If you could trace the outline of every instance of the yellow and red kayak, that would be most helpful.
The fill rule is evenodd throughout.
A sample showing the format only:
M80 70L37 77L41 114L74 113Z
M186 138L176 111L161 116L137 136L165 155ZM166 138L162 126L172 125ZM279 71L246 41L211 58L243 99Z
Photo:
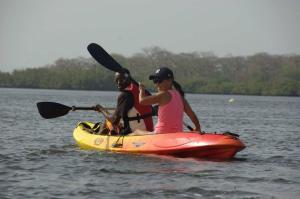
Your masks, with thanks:
M173 133L157 134L135 135L128 135L124 136L116 135L101 135L93 134L92 129L95 123L87 122L80 122L76 128L74 129L73 136L78 145L83 149L100 150L106 150L110 151L132 153L149 154L166 155L178 157L206 158L221 159L229 159L234 157L236 153L244 149L246 147L236 134L226 133L209 133L201 134L198 132L183 132Z

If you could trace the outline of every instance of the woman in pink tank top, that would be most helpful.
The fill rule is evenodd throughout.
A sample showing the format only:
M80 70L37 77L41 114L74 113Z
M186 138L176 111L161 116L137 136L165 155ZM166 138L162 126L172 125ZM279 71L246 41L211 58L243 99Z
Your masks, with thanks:
M140 83L139 90L139 103L143 105L159 104L158 115L158 119L157 123L155 127L155 133L168 133L183 132L183 116L184 112L186 113L195 125L195 131L201 132L201 129L199 121L196 115L184 97L184 93L181 88L181 87L174 79L173 72L169 68L163 67L158 69L154 75L150 75L149 79L153 81L158 90L157 94L150 96L146 96L144 86ZM175 87L175 89L172 88Z

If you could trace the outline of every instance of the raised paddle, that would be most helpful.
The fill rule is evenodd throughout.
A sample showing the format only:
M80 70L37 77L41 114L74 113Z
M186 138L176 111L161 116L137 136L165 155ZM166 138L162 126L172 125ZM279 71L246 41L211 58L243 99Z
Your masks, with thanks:
M92 43L87 46L87 49L91 55L99 64L112 71L122 73L126 72L125 68L124 68L108 53L99 45L95 43ZM131 77L131 81L135 84L138 85L137 81L135 80ZM151 93L147 90L145 90L145 91L147 95L151 95Z
M106 68L115 72L124 72L123 67L114 59L99 45L95 43L90 43L87 48L92 57L100 64Z
M38 102L37 105L38 110L41 116L46 119L49 119L58 117L63 116L69 113L69 111L84 110L91 110L96 111L98 110L96 106L88 107L80 107L72 106L72 107L64 105L59 103L53 102ZM105 108L108 110L115 109L113 108Z

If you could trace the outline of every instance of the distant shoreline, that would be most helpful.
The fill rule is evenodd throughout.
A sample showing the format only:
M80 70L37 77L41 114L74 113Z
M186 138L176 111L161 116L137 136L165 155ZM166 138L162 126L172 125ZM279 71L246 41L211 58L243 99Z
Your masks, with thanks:
M5 87L0 87L0 89L4 89L19 90L45 90L62 91L76 91L81 92L79 91L94 92L113 92L117 93L120 91L116 90L89 90L71 89L60 89L42 88L23 88ZM231 94L213 93L202 93L184 92L188 95L217 95L234 96L249 96L266 97L300 97L300 96L295 96L277 95L259 95L241 94ZM155 93L157 91L149 90L151 93Z
M124 67L128 69L136 81L141 82L149 89L154 90L153 82L148 79L148 76L162 66L166 66L173 70L176 82L180 83L185 92L189 93L204 94L248 95L261 96L300 96L300 55L281 56L279 55L270 55L266 53L259 53L252 56L242 57L217 57L212 54L205 55L194 53L175 54L161 49L154 48L146 53L142 53L129 58L116 54L111 55ZM114 72L103 67L91 58L84 58L67 59L61 58L56 60L54 64L38 68L29 68L22 70L16 70L11 73L0 72L0 87L23 88L58 89L75 90L97 90L112 91L117 90L114 81Z

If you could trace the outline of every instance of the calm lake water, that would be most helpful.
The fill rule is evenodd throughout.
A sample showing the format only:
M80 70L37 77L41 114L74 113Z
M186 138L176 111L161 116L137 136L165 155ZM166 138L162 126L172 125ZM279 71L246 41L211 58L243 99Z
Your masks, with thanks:
M247 146L245 150L237 154L235 160L218 162L205 160L181 159L154 156L130 155L107 152L85 151L77 147L72 137L72 132L78 121L86 120L96 122L103 118L94 111L80 111L72 112L65 116L49 120L41 118L35 104L40 101L52 101L61 103L71 106L91 106L98 104L105 106L115 106L117 92L12 89L0 88L0 198L39 198L159 198L286 198L300 198L300 98L290 97L231 96L225 95L187 95L188 100L197 114L201 122L203 130L221 132L230 131L234 133L238 133ZM234 98L235 102L229 103L229 98Z

